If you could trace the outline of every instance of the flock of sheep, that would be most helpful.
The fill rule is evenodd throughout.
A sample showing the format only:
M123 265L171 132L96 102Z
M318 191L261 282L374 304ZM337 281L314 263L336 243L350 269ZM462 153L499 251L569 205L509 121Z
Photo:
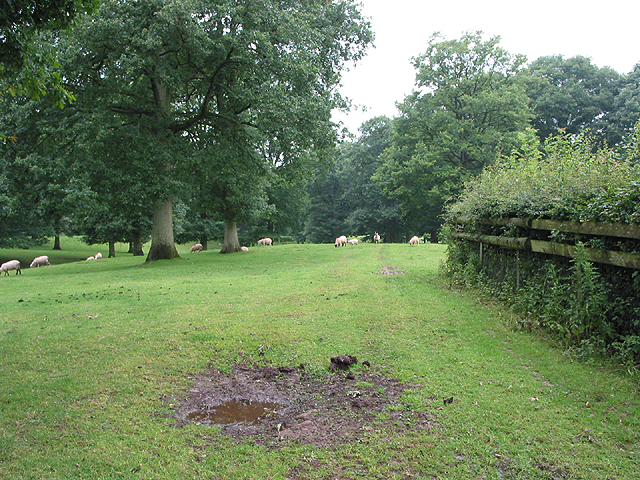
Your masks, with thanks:
M21 274L21 263L17 260L11 260L0 265L0 275L4 272L7 277L9 275L9 271L14 270L16 271L16 275ZM35 257L31 263L29 268L35 268L43 266L51 266L49 259L50 258L46 255ZM102 259L102 255L99 251L95 256L91 256L86 259L86 261L93 260Z
M3 272L8 276L10 270L16 270L16 275L21 274L21 266L19 260L11 260L0 265L0 276ZM30 266L31 268L50 265L48 255L35 257ZM352 245L358 245L359 241L356 238L349 240L343 235L335 239L335 247L344 246L348 243ZM257 245L272 246L274 241L269 237L258 240ZM190 248L190 253L203 251L203 244L197 243ZM89 256L85 261L97 260L103 258L99 251L95 256ZM419 237L413 235L408 244L413 245L419 244ZM376 244L380 242L380 235L376 231L372 239ZM249 251L248 247L242 245L241 251L245 252Z
M347 243L353 245L358 245L359 241L357 238L349 239L343 235L336 238L335 243L335 247L345 246ZM273 242L271 238L263 238L257 241L258 245L272 246ZM193 245L190 249L191 253L195 252L199 252L203 250L203 245L199 243ZM419 236L413 236L408 243L411 245L415 245L419 244ZM378 232L375 232L373 238L374 243L380 243L381 238ZM248 247L242 245L241 251L245 252L249 251Z
M358 239L354 239L348 240L346 236L342 235L344 236L337 237L335 241L335 247L345 246L348 243L354 245L358 245ZM415 245L419 244L419 236L413 236L408 243L411 245ZM374 243L379 243L381 238L378 232L375 232L373 239Z
M273 241L272 239L267 237L268 238L263 238L259 240L258 240L257 244L260 245L271 246L273 245ZM190 249L190 253L203 251L203 245L199 243L195 243ZM245 246L241 246L241 251L245 252L249 252L249 248Z

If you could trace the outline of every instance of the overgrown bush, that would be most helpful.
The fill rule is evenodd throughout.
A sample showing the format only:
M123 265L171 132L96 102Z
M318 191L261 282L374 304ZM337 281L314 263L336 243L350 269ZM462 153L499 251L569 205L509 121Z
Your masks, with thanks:
M640 223L640 166L635 159L622 159L611 149L598 148L586 137L573 138L567 135L550 137L541 149L533 132L521 135L521 148L507 157L503 157L487 168L475 179L467 183L461 196L447 208L447 216L469 216L479 218L514 217L585 221L604 221Z
M548 240L575 244L576 252L572 260L561 257L507 249L485 244L480 251L478 242L461 240L453 237L448 226L443 235L449 246L444 272L451 282L461 286L485 286L496 296L509 301L520 315L522 324L528 327L539 326L550 332L566 346L578 351L605 352L620 361L636 366L640 360L640 272L631 269L591 263L584 247L637 251L637 240L618 241L611 237L597 237L585 238L586 245L574 238L563 238L563 232L545 232ZM636 154L624 158L610 149L596 147L585 137L559 136L548 140L543 147L539 146L532 131L521 138L521 148L508 157L502 158L468 183L460 197L447 208L447 218L466 217L477 219L513 217L579 221L594 221L640 223L640 167ZM466 233L519 237L518 228L512 226L500 227L483 225L479 223L465 224ZM637 144L632 144L625 152L638 152ZM529 235L541 235L540 231L535 231Z

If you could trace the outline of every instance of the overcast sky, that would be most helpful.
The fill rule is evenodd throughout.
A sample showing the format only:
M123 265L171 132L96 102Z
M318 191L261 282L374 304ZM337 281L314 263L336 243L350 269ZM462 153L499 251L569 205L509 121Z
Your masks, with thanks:
M582 0L539 0L526 2L517 0L361 0L363 14L370 19L375 36L375 48L371 48L366 57L344 74L341 92L355 103L368 108L366 112L356 111L348 115L336 114L333 119L341 121L354 133L365 120L380 115L397 116L395 103L401 101L413 90L416 72L411 63L411 58L425 53L429 37L438 30L448 39L459 39L463 32L482 30L486 39L492 36L501 36L500 46L512 54L524 54L530 62L542 56L561 55L565 58L580 55L591 58L592 63L600 67L608 66L623 74L630 72L635 64L640 63L640 0L610 0L606 2L586 2Z

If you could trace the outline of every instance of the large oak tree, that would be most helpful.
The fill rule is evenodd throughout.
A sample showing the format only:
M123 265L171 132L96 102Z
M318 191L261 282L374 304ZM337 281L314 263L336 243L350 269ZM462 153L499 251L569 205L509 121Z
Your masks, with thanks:
M92 101L83 103L83 108L106 109L119 116L123 124L133 124L144 136L141 141L149 151L147 160L155 170L146 187L153 192L152 244L146 260L167 259L177 256L173 238L172 203L179 185L180 171L185 165L186 144L203 136L229 138L229 130L235 138L259 138L262 145L277 144L281 162L290 162L317 143L326 142L331 135L330 110L342 102L336 91L345 62L360 58L372 38L368 23L364 21L352 0L110 0L104 2L95 16L86 19L81 28L75 29L69 52L76 53L68 78L82 103L81 96ZM254 155L245 155L252 162ZM237 163L233 168L242 169Z
M376 175L386 194L401 202L404 219L410 223L422 222L421 228L431 233L433 239L441 222L439 218L445 200L458 192L464 181L490 163L501 150L509 152L516 143L516 133L526 128L531 115L522 79L518 74L525 62L524 56L510 54L499 46L499 36L484 40L481 32L464 34L460 39L446 40L435 34L431 39L425 53L415 59L417 88L399 107L402 114L394 121L390 147L382 154L383 162Z

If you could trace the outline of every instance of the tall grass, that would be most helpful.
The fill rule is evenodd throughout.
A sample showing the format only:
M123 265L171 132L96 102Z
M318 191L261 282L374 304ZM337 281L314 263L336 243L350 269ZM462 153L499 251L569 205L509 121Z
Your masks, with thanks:
M212 251L191 254L181 247L182 259L149 264L123 253L102 261L59 263L51 250L52 267L24 270L21 276L0 277L0 467L0 478L94 479L151 478L263 479L450 478L634 478L639 470L638 388L634 379L599 366L572 363L543 339L510 329L510 313L467 293L444 289L436 275L445 250L443 245L362 245L337 249L330 245L281 245L253 249L245 254L221 255ZM209 366L227 371L236 362L282 365L305 364L308 372L327 373L330 357L347 353L371 362L373 370L419 387L405 394L397 412L429 411L440 427L434 432L407 432L396 437L374 428L363 442L333 447L314 447L287 443L275 450L229 439L216 428L198 425L176 428L171 409ZM380 275L383 266L396 266L406 274ZM441 398L454 396L454 403L444 405Z

